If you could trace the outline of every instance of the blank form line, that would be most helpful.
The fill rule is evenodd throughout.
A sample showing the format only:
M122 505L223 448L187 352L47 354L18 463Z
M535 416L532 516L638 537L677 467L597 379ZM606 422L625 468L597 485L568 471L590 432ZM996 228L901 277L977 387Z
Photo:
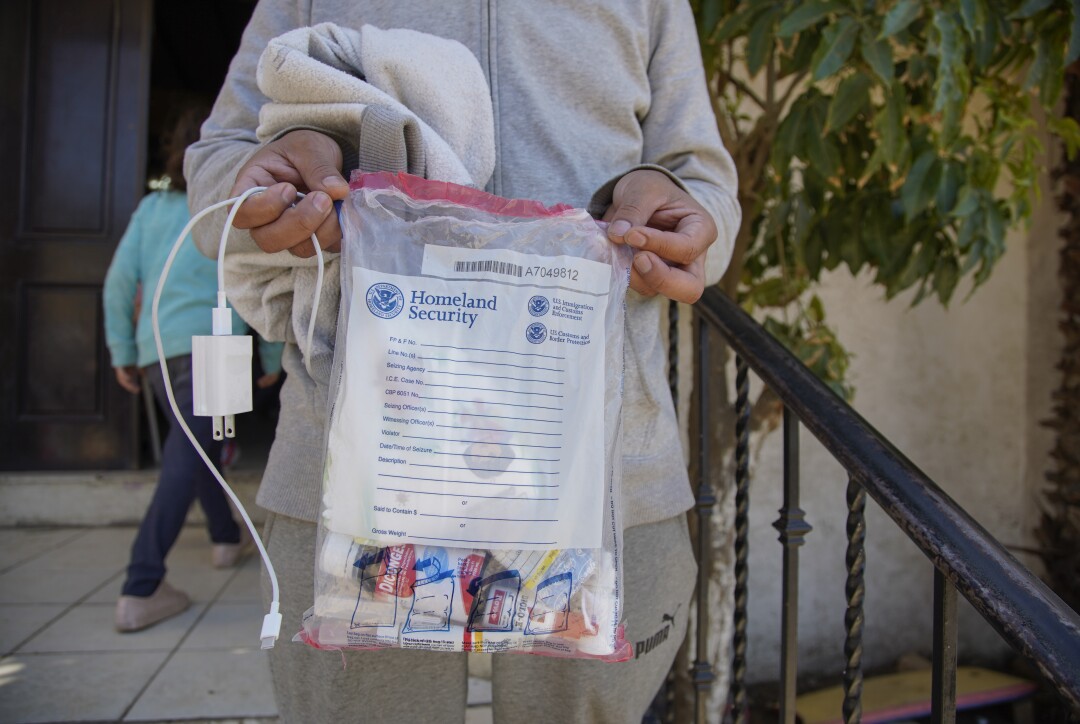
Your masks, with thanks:
M492 496L473 494L451 493L442 493L412 490L382 487L378 487L377 490L430 495L453 497L470 498L505 499L532 502L549 502L558 501L560 498L541 498L506 496Z
M459 516L425 513L421 513L420 516L457 519L474 520L507 521L512 522L558 522L558 519L533 519L511 518L498 518L474 516Z
M484 485L492 485L504 487L524 487L547 488L557 488L561 486L557 485L525 484L517 484L455 480L433 479L410 476L405 476L385 474L378 474L378 477L382 477L418 481L426 481L430 482Z
M454 398L448 398L428 396L419 396L419 399L423 399L464 403L481 404L498 405L527 408L559 411L563 411L563 408L559 407L520 404L516 403L497 402L482 400L465 400Z
M482 415L474 413L457 413L446 410L429 410L428 415L460 415L463 417L491 417L502 420L516 420L520 423L548 423L554 425L558 425L563 420L544 420L533 417L515 417L508 415Z
M423 464L410 463L410 466L435 468L451 470L460 470L487 471L501 473L511 473L531 475L558 475L558 472L530 471L522 471L478 468Z
M427 410L427 414L441 414L465 416L471 416L487 418L503 419L519 421L533 422L555 424L559 424L561 420L536 419L510 416L490 415L449 411Z
M468 426L445 425L436 423L438 427L457 429L465 429L481 431L500 432L522 434L532 434L550 436L562 436L562 433L509 430L494 428L473 427Z
M450 542L471 543L480 543L510 545L538 545L551 546L555 545L555 541L546 542L542 541L508 541L486 540L443 538L423 536L411 536L414 538L425 540L430 540Z
M467 457L480 458L514 460L532 461L555 462L559 462L561 459L553 459L531 458L508 456L480 455L481 454L468 454ZM432 454L457 456L460 455L465 456L465 453L433 452Z
M517 394L521 394L529 396L539 396L559 398L563 398L563 395L547 393L529 392L513 390L482 388L477 388L458 385L448 385L425 382L424 387L443 387L458 390L472 390L492 392L499 392Z
M475 360L461 360L450 358L437 358L433 357L419 356L417 359L433 361L445 361L457 363L472 364L481 364L497 366L504 366L525 369L533 369L563 373L565 369L537 367L528 365L519 365L508 363L503 363Z
M510 445L510 443L501 443L485 440L474 440L452 439L437 437L428 437L403 435L402 438L407 439L414 439L430 441L442 441L466 443L487 444L505 444ZM513 443L513 447L539 448L542 449L561 449L561 446L527 445L528 444Z
M455 376L459 376L478 377L488 379L499 379L530 383L540 383L556 385L563 385L563 382L534 379L515 378L513 377L492 375L464 373L433 370L427 370L428 374L445 374Z
M541 357L550 359L565 360L565 357L546 355L535 353L522 353L508 350L504 350L477 348L464 348L447 345L421 344L422 347L426 347L446 349L451 349L459 351L477 351L512 354L522 356L530 356Z

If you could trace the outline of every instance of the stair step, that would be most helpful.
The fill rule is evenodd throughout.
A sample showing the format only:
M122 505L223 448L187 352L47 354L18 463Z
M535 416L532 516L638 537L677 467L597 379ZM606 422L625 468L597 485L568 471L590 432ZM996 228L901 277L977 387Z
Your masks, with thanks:
M91 526L138 525L149 504L158 478L158 469L129 471L25 472L0 472L0 527L25 526ZM242 469L227 473L226 478L256 523L261 523L266 513L253 503L263 471L257 469ZM200 524L205 520L198 504L192 506L188 519L188 524Z

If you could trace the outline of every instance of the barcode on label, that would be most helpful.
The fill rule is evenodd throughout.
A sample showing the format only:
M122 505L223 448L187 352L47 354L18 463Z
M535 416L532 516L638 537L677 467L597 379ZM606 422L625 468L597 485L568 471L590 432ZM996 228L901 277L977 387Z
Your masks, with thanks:
M493 272L499 274L519 277L523 277L523 267L519 265L497 260L479 260L477 261L455 261L454 268L454 272Z

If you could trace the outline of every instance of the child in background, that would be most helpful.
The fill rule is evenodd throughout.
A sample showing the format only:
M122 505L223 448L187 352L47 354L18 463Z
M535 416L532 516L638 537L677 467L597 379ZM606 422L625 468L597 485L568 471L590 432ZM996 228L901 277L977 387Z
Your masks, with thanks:
M167 189L151 192L140 202L118 246L106 277L103 294L107 343L118 383L134 395L140 391L139 374L146 374L155 397L173 420L165 389L151 323L152 296L170 249L189 219L185 182L180 168L186 147L196 139L207 110L194 108L182 114L165 142ZM234 566L241 558L249 538L233 518L227 497L177 424L172 424L163 446L160 478L134 542L126 578L115 611L115 628L122 633L144 629L185 610L191 602L187 595L166 583L165 558L178 537L193 499L198 498L205 514L212 545L212 564L220 569ZM213 440L211 417L194 417L191 378L191 336L211 334L211 308L216 305L216 265L189 243L182 247L172 265L168 287L160 302L159 319L164 349L176 403L190 428L212 461L221 460L222 442ZM260 388L274 386L280 374L281 345L260 341L259 348L264 375L256 382ZM245 334L247 325L234 314L234 331ZM136 297L140 284L144 294L136 317Z

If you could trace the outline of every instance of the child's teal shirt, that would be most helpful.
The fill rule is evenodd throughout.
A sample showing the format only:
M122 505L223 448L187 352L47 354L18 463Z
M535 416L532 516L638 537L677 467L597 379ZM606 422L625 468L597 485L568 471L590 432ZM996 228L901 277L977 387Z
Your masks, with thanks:
M152 300L163 267L176 238L190 218L185 194L177 191L155 191L144 197L135 212L116 250L105 280L103 295L106 339L114 368L135 364L142 367L158 362L151 321ZM192 353L192 335L208 335L212 333L211 309L217 304L216 262L202 255L190 239L183 244L172 265L159 305L159 322L166 359ZM264 373L280 372L281 343L268 343L259 339L259 351ZM233 334L245 334L249 328L233 311ZM136 324L134 320L137 289L142 285L141 306Z

